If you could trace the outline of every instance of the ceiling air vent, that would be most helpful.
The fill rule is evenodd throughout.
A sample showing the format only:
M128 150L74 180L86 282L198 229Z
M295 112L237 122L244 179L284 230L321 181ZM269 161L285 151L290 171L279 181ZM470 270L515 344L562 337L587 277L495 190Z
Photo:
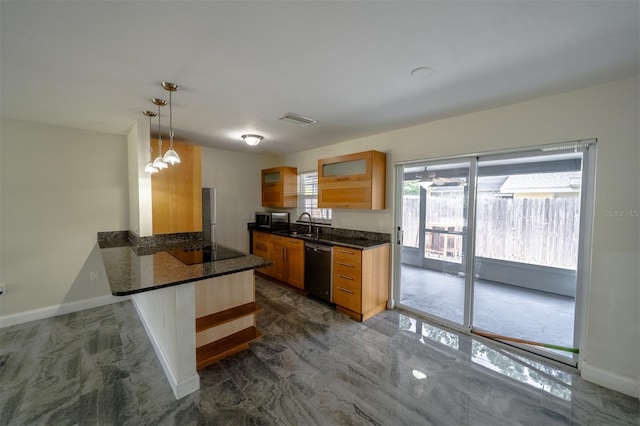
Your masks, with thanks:
M301 116L297 114L292 113L288 113L279 118L279 120L299 125L304 126L310 125L311 124L316 123L316 120L315 120Z

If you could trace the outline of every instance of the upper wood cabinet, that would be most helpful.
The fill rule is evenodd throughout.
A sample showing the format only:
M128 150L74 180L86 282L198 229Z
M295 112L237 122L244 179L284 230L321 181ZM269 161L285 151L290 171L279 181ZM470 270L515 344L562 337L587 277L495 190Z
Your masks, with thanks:
M181 162L151 175L152 199L152 226L154 235L187 232L197 232L202 231L202 207L201 152L199 146L174 141L174 148L180 154ZM151 144L156 154L158 145L154 139Z
M352 209L381 210L385 208L386 162L386 154L378 151L367 151L358 153L322 159L318 160L318 207L323 208Z
M291 208L297 206L297 169L292 167L276 167L262 170L262 206L276 208Z

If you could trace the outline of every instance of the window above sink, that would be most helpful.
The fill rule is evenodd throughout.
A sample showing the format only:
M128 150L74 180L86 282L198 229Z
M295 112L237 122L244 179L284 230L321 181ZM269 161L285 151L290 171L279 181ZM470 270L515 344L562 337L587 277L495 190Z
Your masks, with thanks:
M332 217L332 209L328 208L318 208L318 175L317 171L298 173L298 190L297 213L297 218L304 212L309 213L313 219L314 224L330 225ZM309 220L300 220L297 222L307 224Z

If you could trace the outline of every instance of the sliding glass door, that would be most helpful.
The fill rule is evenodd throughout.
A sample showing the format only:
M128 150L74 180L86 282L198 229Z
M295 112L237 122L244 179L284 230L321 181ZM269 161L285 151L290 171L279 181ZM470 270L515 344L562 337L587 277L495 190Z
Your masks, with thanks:
M433 318L437 321L492 338L571 364L577 362L578 340L576 319L579 315L580 281L584 261L588 259L584 242L589 233L589 198L592 172L587 161L587 143L571 145L569 152L561 146L516 153L467 157L444 161L427 161L398 165L397 176L399 183L396 215L399 234L396 264L396 299L399 306Z
M570 358L574 349L574 335L581 192L582 184L582 152L564 154L533 153L482 158L478 163L478 183L480 189L485 181L499 183L500 187L490 191L479 190L477 195L473 293L473 311L472 326L478 333L491 335L509 342L517 342L532 345L539 351L552 351ZM558 352L558 346L566 350Z
M403 172L403 221L404 233L401 295L400 302L412 308L460 325L464 323L466 285L464 276L468 257L466 252L471 160L451 162L428 162L407 166Z

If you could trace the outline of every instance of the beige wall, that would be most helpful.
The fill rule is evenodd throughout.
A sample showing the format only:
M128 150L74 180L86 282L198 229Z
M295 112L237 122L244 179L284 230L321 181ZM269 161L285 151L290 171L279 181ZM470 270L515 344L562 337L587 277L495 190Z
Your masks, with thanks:
M387 152L387 210L379 212L334 211L334 226L393 232L393 164L400 161L434 158L593 138L598 138L595 206L592 251L591 286L588 302L588 314L585 325L586 339L581 348L583 362L622 382L637 395L640 364L640 293L640 218L636 216L615 217L606 213L615 210L635 210L640 208L639 136L639 79L634 78L581 90L456 117L291 155L285 158L286 165L297 167L301 171L316 170L318 158L373 149Z
M130 229L135 234L142 237L152 235L152 197L151 178L149 174L144 171L145 165L149 162L151 154L149 150L150 138L149 127L149 122L145 120L138 120L132 127L127 135L128 164L129 216Z
M261 169L277 166L278 158L255 154L235 152L202 147L202 187L216 187L217 199L217 232L218 242L224 245L244 251L249 251L249 237L246 224L255 220L255 212L264 210L261 206Z
M128 229L128 193L127 146L126 137L7 119L1 121L2 156L0 160L1 192L2 199L0 219L2 232L0 266L2 279L6 286L6 293L0 297L0 317L110 295L110 291L97 245L96 233L100 231ZM91 282L89 274L93 271L99 271L99 279Z

